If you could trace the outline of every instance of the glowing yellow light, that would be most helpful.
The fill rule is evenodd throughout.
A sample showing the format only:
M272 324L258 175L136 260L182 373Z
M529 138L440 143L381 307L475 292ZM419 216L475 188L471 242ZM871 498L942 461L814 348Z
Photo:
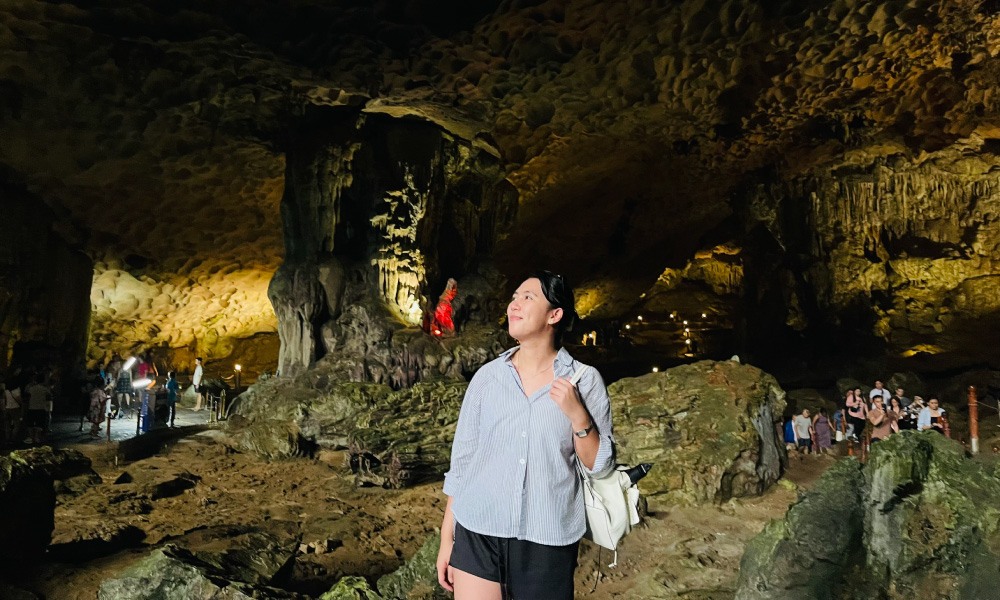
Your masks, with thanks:
M686 333L690 331L690 329L689 328L685 328L684 330Z
M705 313L703 313L701 314L702 318L706 318L707 316L707 314Z
M652 370L653 373L657 373L658 371L658 367L653 367Z
M691 344L691 340L686 338L685 343L689 345Z
M644 318L640 315L636 318L640 321L644 320L642 319Z
M586 345L589 336L585 334L584 333L582 340L582 344L585 345Z
M589 336L591 339L595 339L596 337L596 331L591 331L593 332L590 332Z
M242 370L242 366L240 364L236 364L234 367L235 371L239 372L240 371Z
M632 327L628 324L626 324L625 327L627 330L631 328Z
M688 321L686 320L684 320L683 323L684 325L688 325Z
M671 313L670 316L671 319L675 319L676 318L676 314L675 313Z

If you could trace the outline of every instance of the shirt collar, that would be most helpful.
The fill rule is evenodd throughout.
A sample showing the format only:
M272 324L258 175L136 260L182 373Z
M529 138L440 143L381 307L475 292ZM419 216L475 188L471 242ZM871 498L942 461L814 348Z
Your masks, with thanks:
M567 370L572 371L574 360L573 358L564 347L561 347L555 358L554 365L557 377L562 376ZM506 363L510 364L513 355L521 346L515 346L503 352L500 356Z

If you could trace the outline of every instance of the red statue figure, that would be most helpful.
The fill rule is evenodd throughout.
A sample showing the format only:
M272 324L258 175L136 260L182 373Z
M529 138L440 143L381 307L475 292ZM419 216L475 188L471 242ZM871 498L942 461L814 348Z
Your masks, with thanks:
M449 336L455 334L455 328L452 315L453 311L452 303L457 293L457 283L455 279L449 277L445 289L441 294L431 322L430 333L438 337L445 336Z

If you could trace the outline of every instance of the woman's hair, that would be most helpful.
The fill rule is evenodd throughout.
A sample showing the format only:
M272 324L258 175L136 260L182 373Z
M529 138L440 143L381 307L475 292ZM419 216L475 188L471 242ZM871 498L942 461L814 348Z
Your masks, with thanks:
M571 330L577 316L575 309L575 302L572 288L567 284L561 275L556 275L546 270L541 270L532 274L529 278L536 278L540 281L542 292L551 307L563 309L563 316L555 325L555 343L559 347L564 333Z
M889 405L891 409L892 406L895 401L895 405L900 407L901 410L902 406L901 403L898 398L894 396L894 397L890 398Z
M846 398L844 399L850 399L854 400L855 399L855 395L854 390L848 390L846 394Z
M820 407L818 412L820 416L821 415L824 416L826 415L826 411L824 407Z

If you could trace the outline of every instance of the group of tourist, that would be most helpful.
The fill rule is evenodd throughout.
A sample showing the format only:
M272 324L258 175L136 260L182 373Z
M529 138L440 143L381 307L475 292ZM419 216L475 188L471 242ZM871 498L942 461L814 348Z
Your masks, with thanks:
M144 394L148 394L149 414L154 413L156 392L161 392L165 400L167 425L171 427L175 426L177 403L181 389L174 372L168 372L165 381L159 375L150 351L136 357L133 365L116 355L106 366L86 373L79 388L79 431L84 431L85 421L90 424L89 434L98 438L107 419L125 419L138 414ZM54 402L53 381L59 380L48 370L41 369L36 366L11 375L6 383L0 379L0 447L18 444L36 445L44 443L50 434ZM197 394L197 410L200 406L204 390L202 386L203 373L202 358L197 358L193 381ZM149 378L150 383L137 389L132 383Z
M51 374L42 370L27 374L22 383L0 383L0 440L3 445L10 445L26 436L24 444L39 444L43 442L50 427L53 407L53 395L50 383Z
M865 395L860 387L847 391L843 406L829 419L825 408L819 408L818 413L813 416L807 408L785 422L784 439L789 450L796 449L803 453L828 453L835 439L845 438L858 442L868 427L870 443L878 442L901 430L931 430L946 435L950 435L947 419L937 396L930 396L926 402L919 396L907 397L902 387L897 387L894 394L885 388L882 381L876 381L874 387Z

